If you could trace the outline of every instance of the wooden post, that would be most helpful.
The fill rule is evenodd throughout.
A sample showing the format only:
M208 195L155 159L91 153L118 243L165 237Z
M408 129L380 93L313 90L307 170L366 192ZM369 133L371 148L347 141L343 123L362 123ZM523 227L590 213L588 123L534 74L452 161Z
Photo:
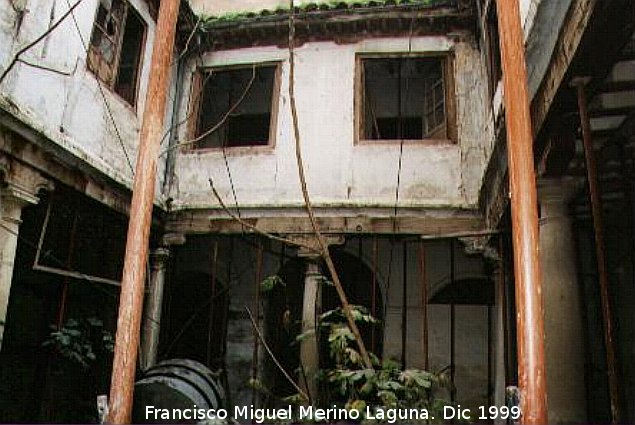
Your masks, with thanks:
M619 419L619 405L618 380L616 367L615 344L613 336L613 323L608 286L608 276L606 268L604 236L603 235L603 215L602 204L599 192L596 161L593 146L585 92L585 82L583 78L578 78L572 83L576 86L585 157L595 239L595 247L600 294L608 375L609 393L611 409L612 423L617 423Z
M116 424L130 423L133 398L133 392L139 343L145 279L148 254L150 229L155 187L156 165L160 141L162 136L172 57L179 6L179 0L165 0L160 2L159 15L154 40L152 59L136 164L121 288L111 385L108 422Z
M527 74L518 0L497 0L503 75L510 186L517 315L519 385L521 392L522 424L547 424L546 381L544 351L544 322L542 300L542 282L539 243L538 210L535 175L532 131L527 82Z

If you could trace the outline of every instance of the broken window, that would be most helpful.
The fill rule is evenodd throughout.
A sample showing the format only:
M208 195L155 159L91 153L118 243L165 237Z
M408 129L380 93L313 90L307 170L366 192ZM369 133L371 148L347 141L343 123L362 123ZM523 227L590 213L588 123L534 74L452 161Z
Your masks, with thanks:
M88 55L88 67L101 80L133 107L136 103L136 98L141 59L145 40L146 28L144 21L126 0L101 0L99 6L92 34Z
M450 120L451 104L448 99L447 57L405 57L365 58L360 59L360 83L358 115L360 124L359 133L359 140L401 140L450 139L449 124Z
M276 98L274 94L278 79L278 64L270 64L226 69L214 69L199 75L201 95L192 98L200 98L195 135L199 139L195 148L208 148L262 146L271 144L273 138L272 124L275 114Z
M498 20L496 6L495 2L490 2L486 11L485 28L485 34L487 46L486 52L487 54L487 63L491 96L493 97L498 84L502 77L502 73L501 56L498 26Z

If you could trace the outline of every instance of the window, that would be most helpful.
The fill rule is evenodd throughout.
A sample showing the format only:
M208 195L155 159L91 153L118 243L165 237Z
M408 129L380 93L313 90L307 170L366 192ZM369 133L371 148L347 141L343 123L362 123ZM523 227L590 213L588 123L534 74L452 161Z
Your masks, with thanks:
M146 31L145 23L133 8L124 0L101 0L99 6L91 38L88 56L88 67L101 80L133 107L136 103L139 73Z
M194 131L197 141L195 148L210 148L264 146L272 144L274 131L272 123L274 119L277 105L277 92L279 73L277 64L261 64L235 68L207 70L198 74L194 87L200 90L200 96L193 95L193 100L199 96L198 119Z
M483 24L487 59L487 66L489 78L490 95L493 97L496 91L497 86L502 77L502 72L501 57L496 4L493 0L483 4L484 12Z
M453 99L448 95L451 82L447 57L431 57L396 56L392 57L360 57L358 63L358 88L357 92L358 140L445 140L452 139Z

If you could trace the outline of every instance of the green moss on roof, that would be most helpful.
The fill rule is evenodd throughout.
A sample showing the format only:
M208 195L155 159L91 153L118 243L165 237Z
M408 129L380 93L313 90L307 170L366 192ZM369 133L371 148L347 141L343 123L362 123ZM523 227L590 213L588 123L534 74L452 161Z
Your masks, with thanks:
M308 12L316 10L341 10L361 8L393 6L421 6L452 3L446 0L329 0L318 2L304 2L294 7L298 12ZM271 9L265 9L257 11L239 11L226 13L214 16L202 16L201 19L203 31L207 25L219 23L229 23L235 21L240 21L261 18L276 15L286 15L290 10L290 6Z

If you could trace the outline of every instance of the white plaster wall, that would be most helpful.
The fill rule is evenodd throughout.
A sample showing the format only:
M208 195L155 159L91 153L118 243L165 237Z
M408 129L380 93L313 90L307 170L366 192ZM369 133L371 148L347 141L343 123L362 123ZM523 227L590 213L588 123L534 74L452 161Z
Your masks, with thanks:
M520 0L519 6L520 10L521 22L523 26L524 34L526 40L531 31L536 15L537 10L539 5L542 0Z
M219 0L215 1L201 0L189 0L190 4L195 13L210 16L218 16L230 13L253 11L259 11L265 9L275 9L281 7L288 7L290 1L286 0Z
M72 17L68 17L47 37L24 54L21 58L62 72L66 75L36 68L17 63L0 87L0 98L1 106L58 145L124 186L131 186L132 174L121 145L116 134L114 122L133 165L136 157L141 116L143 112L155 29L155 24L149 14L147 3L142 0L131 0L131 4L147 24L145 49L143 53L137 107L133 108L102 84L103 91L112 115L111 119L100 91L97 78L87 69L85 48ZM4 70L13 56L19 49L35 39L62 16L75 1L55 0L27 0L25 16L18 31L16 27L16 14L9 6L0 8L0 69ZM89 42L99 0L83 0L73 13L85 44ZM158 175L163 176L161 162Z
M408 38L367 39L356 44L340 45L331 42L307 43L296 50L296 99L303 155L310 195L316 205L394 206L400 147L399 142L384 144L354 144L354 82L356 53L381 52L408 52ZM423 37L412 39L412 52L454 52L459 142L432 146L423 144L404 144L403 149L399 206L475 206L485 164L490 152L490 131L486 124L488 111L484 72L479 53L470 43L452 41L445 37ZM288 93L288 52L285 48L263 47L208 53L203 60L209 66L279 61L283 64L274 147L250 149L226 149L227 159L239 204L246 206L294 206L303 205L296 163ZM222 151L183 151L177 156L175 169L176 181L171 193L174 208L197 208L217 206L207 181L211 177L223 199L234 202ZM183 101L180 113L181 119L187 116L188 101ZM189 96L191 79L187 76L182 92ZM181 140L187 139L186 130L181 128Z

